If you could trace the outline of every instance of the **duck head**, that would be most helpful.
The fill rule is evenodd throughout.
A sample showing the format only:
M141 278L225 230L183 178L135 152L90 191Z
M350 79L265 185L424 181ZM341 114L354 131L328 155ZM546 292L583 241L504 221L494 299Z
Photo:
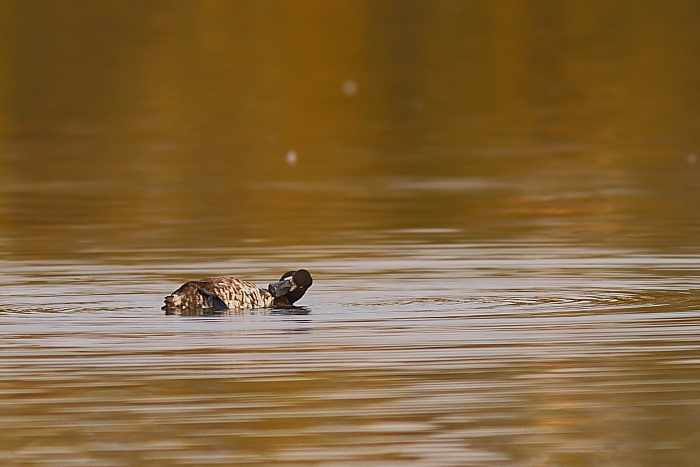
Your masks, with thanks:
M275 298L275 304L280 305L291 305L302 297L313 282L311 275L304 268L296 271L290 271L282 275L280 281L268 285L268 290Z

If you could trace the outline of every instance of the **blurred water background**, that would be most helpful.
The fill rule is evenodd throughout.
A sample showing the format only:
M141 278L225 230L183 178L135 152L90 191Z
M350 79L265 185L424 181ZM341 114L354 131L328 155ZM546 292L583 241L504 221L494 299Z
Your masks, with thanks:
M307 466L698 466L700 456L700 2L668 1L316 1L2 0L0 4L0 365L0 464L9 466L262 465ZM226 273L265 285L289 269L308 268L316 280L297 314L261 311L211 316L164 316L161 298L187 280Z

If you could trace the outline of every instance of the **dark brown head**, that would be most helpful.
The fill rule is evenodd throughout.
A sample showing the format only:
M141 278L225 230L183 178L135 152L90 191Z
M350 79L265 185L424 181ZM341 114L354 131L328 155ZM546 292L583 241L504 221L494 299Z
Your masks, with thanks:
M282 305L291 305L302 298L308 288L312 285L313 281L309 272L304 269L296 271L290 271L282 275L280 281L268 285L268 290L275 298L275 304Z

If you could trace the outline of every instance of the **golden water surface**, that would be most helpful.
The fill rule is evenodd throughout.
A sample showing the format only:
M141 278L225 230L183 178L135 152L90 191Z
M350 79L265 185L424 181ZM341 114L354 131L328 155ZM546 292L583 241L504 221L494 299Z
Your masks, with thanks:
M285 1L3 1L0 9L0 464L11 466L262 465L365 466L698 466L700 459L700 5L693 1ZM205 316L166 316L160 309L163 297L187 280L229 273L265 286L289 269L310 269L315 283L293 313L272 310Z

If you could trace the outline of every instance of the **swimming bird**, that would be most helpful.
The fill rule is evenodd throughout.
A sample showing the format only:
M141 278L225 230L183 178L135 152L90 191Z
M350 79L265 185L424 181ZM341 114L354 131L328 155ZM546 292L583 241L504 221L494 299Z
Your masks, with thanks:
M165 304L162 308L166 313L179 310L192 311L198 310L205 311L223 311L231 309L248 309L272 307L287 307L292 305L302 297L313 282L311 275L304 268L296 271L289 271L282 275L279 281L268 285L267 289L263 289L250 282L231 277L215 277L194 281L187 282L170 295L165 297Z

